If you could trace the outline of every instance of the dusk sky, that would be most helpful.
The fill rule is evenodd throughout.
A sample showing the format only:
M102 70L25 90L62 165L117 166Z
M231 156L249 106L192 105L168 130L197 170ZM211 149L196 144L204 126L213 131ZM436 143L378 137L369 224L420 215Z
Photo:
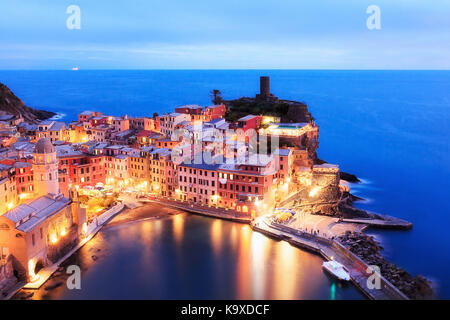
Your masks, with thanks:
M292 0L228 0L224 1L204 0L116 0L112 1L100 0L2 0L0 23L0 69L69 69L76 66L82 69L326 69L450 69L450 0L427 1L423 0L316 0L312 1ZM369 15L365 12L369 5L377 5L381 11L381 30L369 30L365 24ZM81 10L81 29L69 30L65 24L70 15L65 12L69 5L78 5Z

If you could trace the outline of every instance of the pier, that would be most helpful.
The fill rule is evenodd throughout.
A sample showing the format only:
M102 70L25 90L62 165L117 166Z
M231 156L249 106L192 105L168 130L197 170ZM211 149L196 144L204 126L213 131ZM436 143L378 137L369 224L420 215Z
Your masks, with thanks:
M156 203L196 214L244 223L250 223L252 229L274 239L286 241L296 247L312 252L321 256L327 261L334 260L345 266L349 271L351 278L351 282L368 298L374 300L408 300L408 297L399 290L391 283L380 274L378 275L380 280L381 285L381 289L369 289L367 285L369 279L373 274L369 266L357 256L338 242L332 237L326 237L322 229L323 237L320 232L312 234L293 227L268 221L265 217L260 217L254 220L249 217L239 217L233 211L215 207L189 203L165 198L156 198L140 200L142 202ZM369 227L392 228L397 228L408 229L412 227L412 223L399 219L387 216L383 219L343 219L340 224L332 221L337 220L329 217L321 217L326 220L324 224L332 226L341 225L346 225L351 229L355 231L362 231ZM310 224L321 230L320 218L318 223ZM312 230L310 225L308 230ZM314 218L317 216L310 216Z
M318 254L326 260L334 260L340 263L346 267L350 274L352 283L363 293L370 299L375 300L408 300L408 297L401 292L381 275L378 275L380 279L381 285L381 289L369 289L367 285L369 277L373 275L366 270L370 270L368 265L353 253L336 241L334 240L307 233L275 223L268 222L264 217L254 220L251 225L254 230L262 233L270 237L289 242L292 245Z
M341 221L351 223L364 224L372 227L390 229L403 229L407 230L412 228L412 223L401 219L389 216L383 216L383 219L362 219L364 218L356 219L344 219Z

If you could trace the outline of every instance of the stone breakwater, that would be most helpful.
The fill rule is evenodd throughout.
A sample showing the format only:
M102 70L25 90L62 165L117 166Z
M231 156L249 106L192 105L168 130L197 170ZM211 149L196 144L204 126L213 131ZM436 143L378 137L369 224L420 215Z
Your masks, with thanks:
M420 275L414 277L406 271L392 263L389 262L382 256L381 251L384 249L380 245L372 236L368 236L362 233L353 232L347 232L343 235L338 237L337 240L343 245L369 265L376 265L380 267L381 274L390 282L407 296L411 299L431 299L434 295L433 290L429 281Z

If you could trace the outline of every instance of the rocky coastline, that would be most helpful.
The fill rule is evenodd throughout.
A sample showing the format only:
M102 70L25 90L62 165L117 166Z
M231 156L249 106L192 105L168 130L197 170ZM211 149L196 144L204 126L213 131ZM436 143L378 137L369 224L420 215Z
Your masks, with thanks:
M13 115L17 117L22 117L26 121L30 123L37 123L41 120L45 120L50 118L56 115L56 113L48 111L35 109L30 107L26 106L23 101L16 96L8 87L1 83L0 84L0 113L9 114Z
M357 233L348 231L343 235L337 238L339 242L364 261L369 265L376 265L380 267L380 271L383 276L409 298L416 300L432 299L435 296L430 281L420 275L413 276L402 268L388 261L382 256L381 252L384 248L371 236L369 236L362 233Z

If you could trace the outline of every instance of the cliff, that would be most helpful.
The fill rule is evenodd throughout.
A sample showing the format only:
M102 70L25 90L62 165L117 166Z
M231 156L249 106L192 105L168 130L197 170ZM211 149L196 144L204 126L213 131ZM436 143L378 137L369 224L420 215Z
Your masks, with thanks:
M282 122L294 123L299 122L310 122L313 118L308 110L307 105L301 102L286 100L279 100L276 98L268 99L243 97L239 99L222 101L227 107L226 120L232 122L249 114L254 114L271 116L280 117Z
M31 123L36 123L40 120L44 120L52 117L57 114L52 112L41 110L34 109L29 107L24 104L22 100L15 96L13 92L7 87L4 84L0 83L0 113L5 113L14 115L19 117L23 117L24 121Z

